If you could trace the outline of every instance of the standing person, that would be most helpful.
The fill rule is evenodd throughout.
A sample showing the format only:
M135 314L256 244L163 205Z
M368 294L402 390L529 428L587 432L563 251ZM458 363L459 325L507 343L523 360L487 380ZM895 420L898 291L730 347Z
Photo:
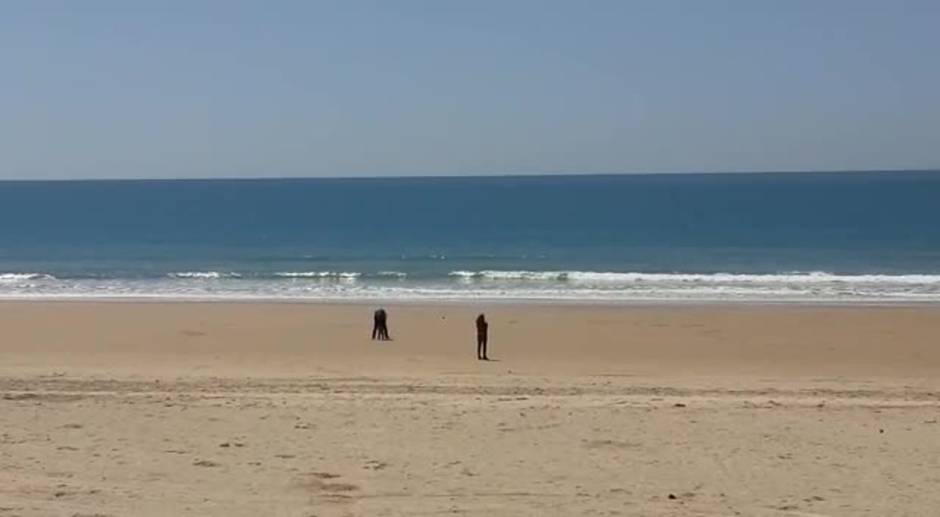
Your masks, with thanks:
M374 312L374 324L372 332L372 340L378 339L381 340L388 340L387 319L387 313L382 307Z
M480 313L476 319L477 341L477 352L478 360L489 360L487 356L488 327L488 323L485 318L485 314Z
M380 330L379 335L380 333L380 340L387 341L391 340L389 334L386 311L383 309L381 309L381 316L382 314L381 321Z

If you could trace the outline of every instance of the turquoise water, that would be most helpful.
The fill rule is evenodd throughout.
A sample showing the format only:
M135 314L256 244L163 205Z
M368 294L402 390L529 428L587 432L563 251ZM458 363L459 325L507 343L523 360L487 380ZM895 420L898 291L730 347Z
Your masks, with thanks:
M940 301L940 173L922 172L847 173L352 179L156 181L0 182L0 298L143 297L218 299L516 299L575 301L723 300L810 301Z

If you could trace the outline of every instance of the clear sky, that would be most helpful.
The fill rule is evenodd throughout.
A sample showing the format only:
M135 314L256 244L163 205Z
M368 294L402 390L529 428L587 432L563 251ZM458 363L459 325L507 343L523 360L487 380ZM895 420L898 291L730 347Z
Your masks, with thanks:
M614 1L297 1L61 1L5 1L0 8L0 179L154 177L343 176L940 168L940 1L866 0Z

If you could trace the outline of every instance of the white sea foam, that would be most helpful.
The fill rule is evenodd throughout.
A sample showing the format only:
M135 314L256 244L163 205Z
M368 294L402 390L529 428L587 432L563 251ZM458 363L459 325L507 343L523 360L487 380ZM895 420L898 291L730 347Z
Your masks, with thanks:
M745 274L662 274L574 271L482 271L454 271L449 277L408 279L392 282L380 280L399 276L326 271L284 272L279 280L261 275L244 273L240 276L212 271L189 271L161 278L56 278L40 273L0 273L0 298L106 298L324 300L404 300L423 301L446 300L530 300L544 302L607 302L666 301L698 302L717 301L820 302L940 302L940 275L846 275L818 272L757 275Z
M407 277L407 273L396 271L380 271L376 273L376 277L391 278L395 278L402 279Z
M627 284L650 283L686 283L719 284L744 283L753 284L820 284L824 283L940 285L940 275L913 274L899 275L872 274L844 275L822 272L799 272L776 274L744 274L724 273L702 274L672 273L600 272L584 271L543 271L483 270L481 271L452 271L450 276L462 279L485 280L516 280L591 283L614 283Z
M167 275L170 277L180 279L210 279L233 278L240 278L241 274L230 272L225 273L213 271L188 271L186 272L174 272Z
M322 271L305 271L301 272L278 272L274 273L274 276L284 278L307 278L330 279L338 279L353 280L360 277L362 273L356 272L344 272Z
M54 276L42 273L0 273L0 282L17 282L29 280L55 280Z
M505 280L539 280L543 281L564 280L566 273L558 271L516 271L484 270L482 271L454 271L449 274L451 276L463 279Z

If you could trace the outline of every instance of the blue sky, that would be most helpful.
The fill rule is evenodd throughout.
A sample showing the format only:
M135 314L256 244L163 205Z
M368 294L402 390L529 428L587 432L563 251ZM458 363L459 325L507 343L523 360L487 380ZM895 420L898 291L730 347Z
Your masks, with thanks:
M170 177L345 176L940 168L940 1L835 0L647 1L309 1L51 2L38 0L3 2L0 19L0 179Z

